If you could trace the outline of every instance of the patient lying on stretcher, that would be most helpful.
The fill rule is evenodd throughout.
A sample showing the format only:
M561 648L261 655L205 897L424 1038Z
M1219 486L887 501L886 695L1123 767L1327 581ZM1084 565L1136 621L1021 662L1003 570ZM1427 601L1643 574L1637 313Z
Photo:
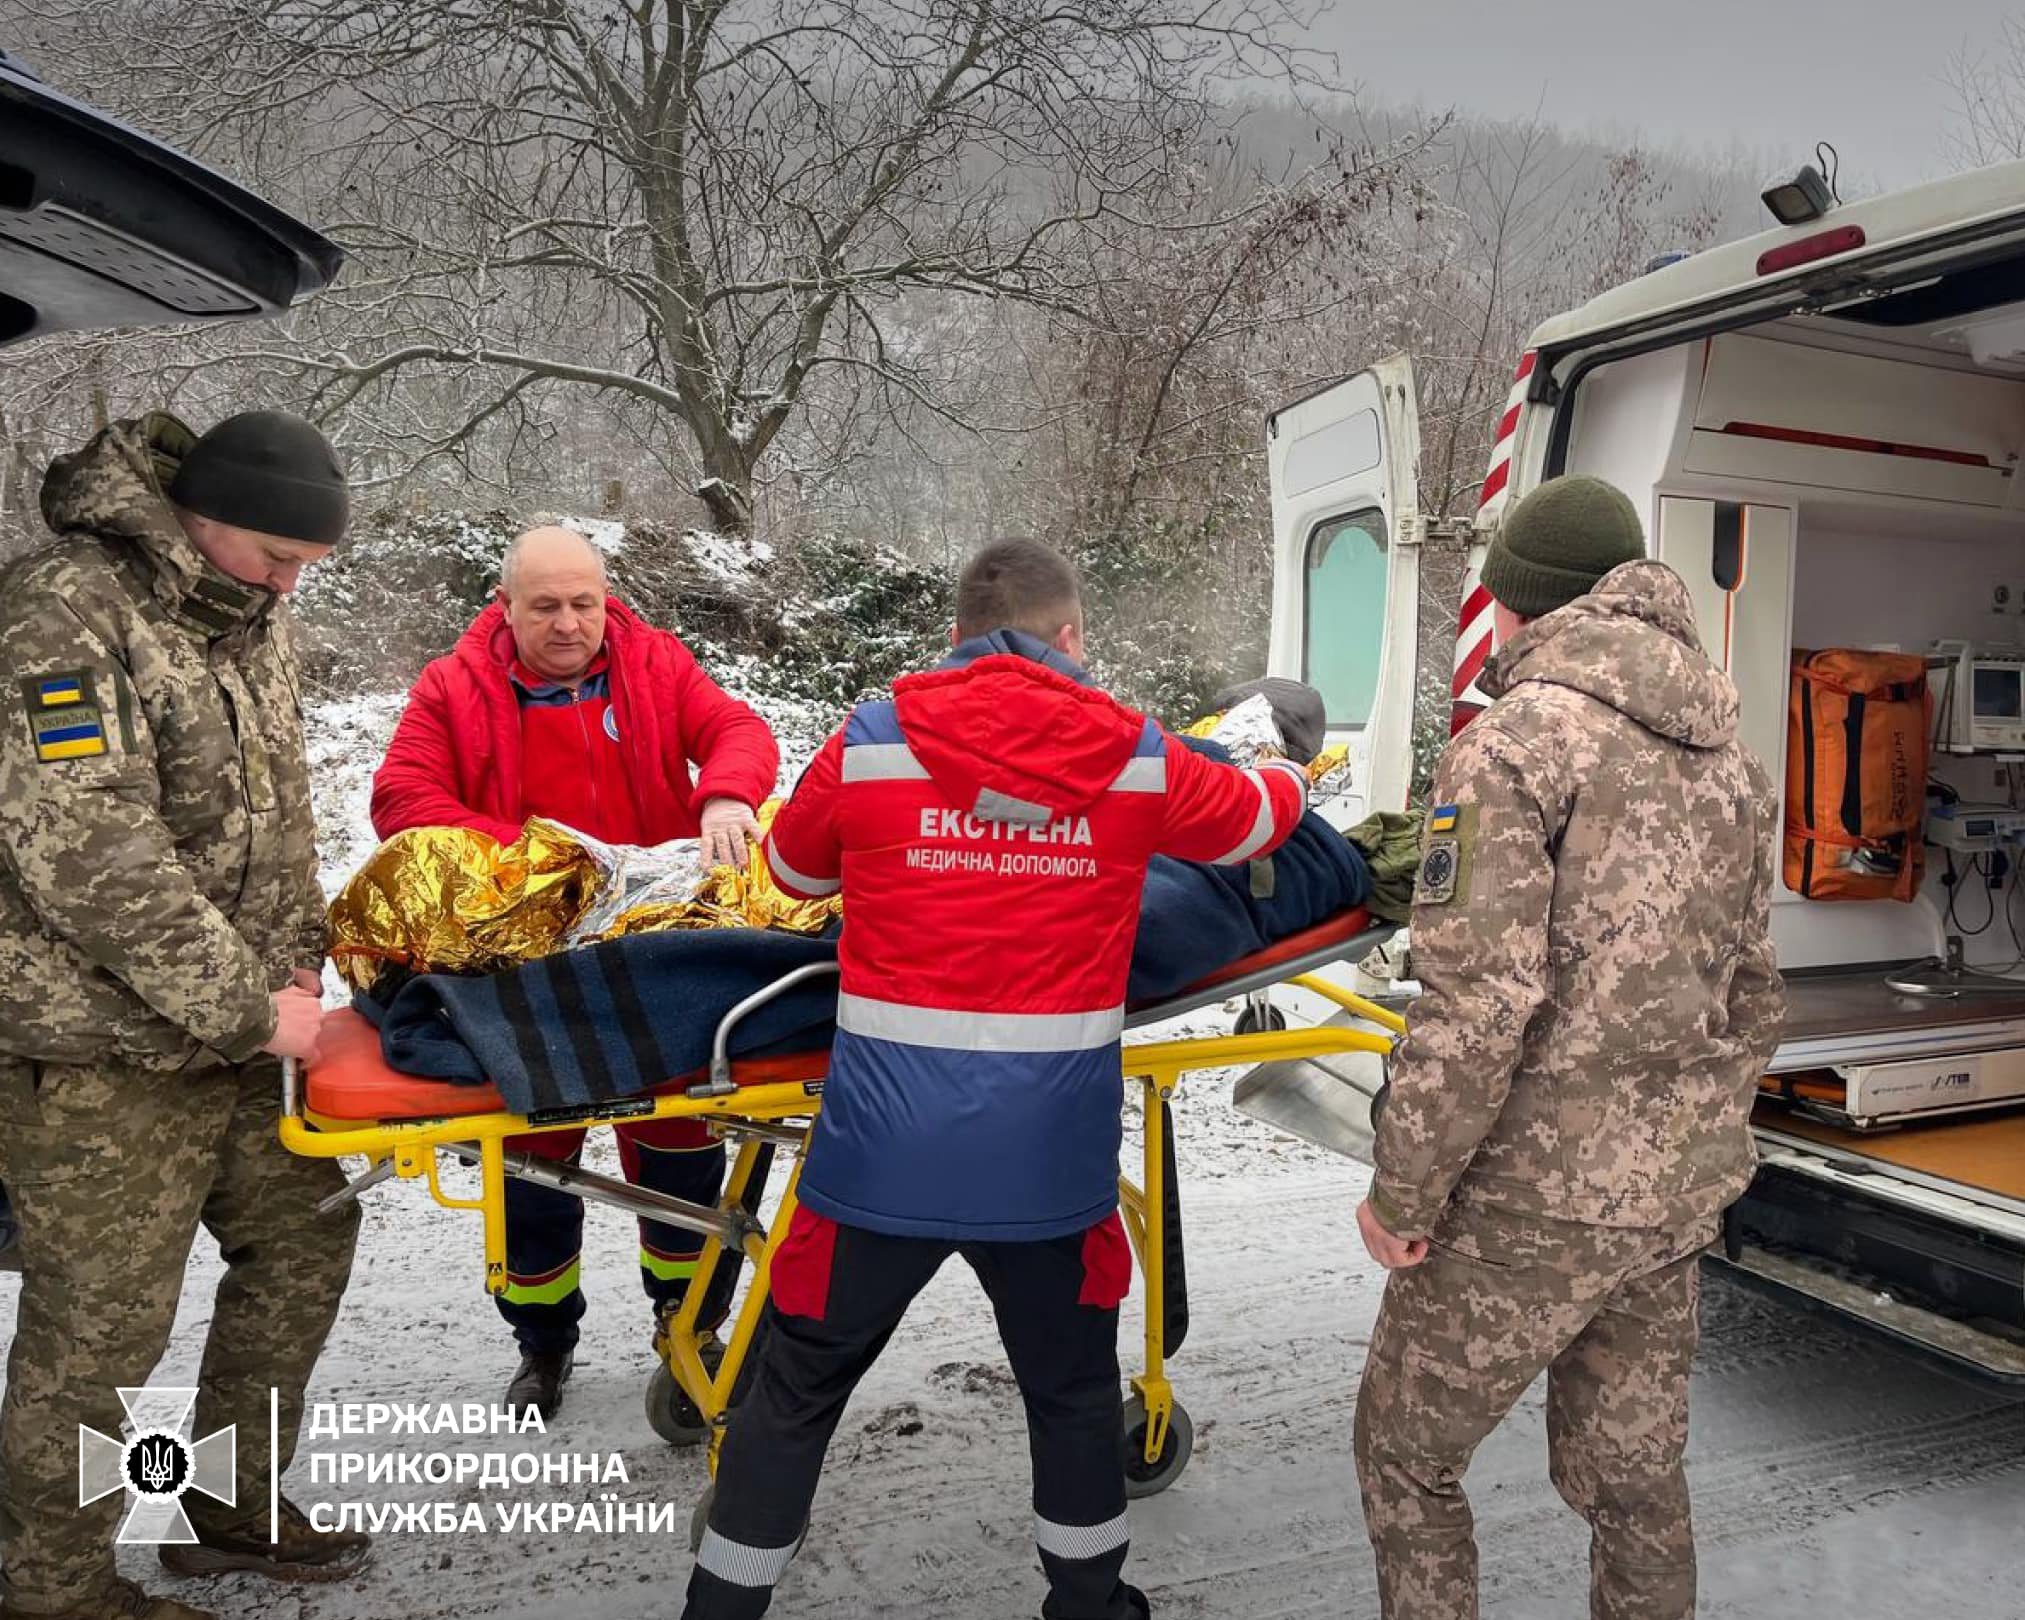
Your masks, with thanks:
M707 875L681 871L681 852L612 851L537 821L505 850L477 833L425 828L390 839L332 904L333 957L353 987L360 1010L379 1025L386 1062L406 1074L495 1085L516 1112L589 1105L636 1093L707 1064L712 1033L729 1008L798 968L835 961L836 905L795 903L771 885L762 859ZM1405 897L1397 882L1373 881L1412 866L1415 833L1403 817L1375 818L1347 838L1314 812L1273 859L1225 869L1161 860L1150 870L1129 991L1135 1005L1160 1001L1273 943L1343 912L1374 905L1394 918ZM835 981L819 976L741 1021L733 1055L821 1048L830 1037ZM1262 696L1231 710L1221 731L1205 723L1194 746L1229 757L1266 745L1286 752Z

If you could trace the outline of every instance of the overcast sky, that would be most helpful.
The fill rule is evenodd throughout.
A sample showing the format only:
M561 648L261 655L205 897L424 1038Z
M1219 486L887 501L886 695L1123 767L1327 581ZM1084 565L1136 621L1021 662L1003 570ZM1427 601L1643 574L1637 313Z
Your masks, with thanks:
M2025 15L2025 0L1615 0L1408 0L1403 4L1338 0L1316 31L1316 43L1338 52L1341 74L1370 98L1515 117L1540 110L1570 130L1612 135L1640 129L1658 143L1747 149L1795 167L1824 139L1839 148L1846 178L1861 177L1864 189L1897 187L1946 172L1941 135L1952 102L1945 80L1951 58L1967 42L1989 40L2006 13Z

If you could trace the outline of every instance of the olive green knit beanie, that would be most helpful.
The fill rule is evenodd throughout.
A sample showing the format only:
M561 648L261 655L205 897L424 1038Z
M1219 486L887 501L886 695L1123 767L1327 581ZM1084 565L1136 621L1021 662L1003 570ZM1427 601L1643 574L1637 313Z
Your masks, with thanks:
M1482 569L1482 582L1495 600L1525 619L1539 618L1586 594L1614 568L1645 556L1645 540L1639 517L1629 498L1614 486L1590 476L1565 476L1542 484L1510 509L1490 547Z

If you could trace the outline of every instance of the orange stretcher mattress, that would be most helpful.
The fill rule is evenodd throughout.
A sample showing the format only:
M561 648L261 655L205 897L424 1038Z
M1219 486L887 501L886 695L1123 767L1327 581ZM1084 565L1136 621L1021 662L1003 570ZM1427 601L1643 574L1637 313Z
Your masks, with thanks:
M320 1056L305 1078L308 1110L329 1120L366 1121L428 1119L511 1112L501 1094L490 1084L466 1084L406 1075L386 1065L378 1031L356 1012L345 1008L326 1017L319 1043ZM828 1050L736 1061L732 1078L741 1086L819 1080L827 1073ZM678 1092L706 1077L701 1071L676 1078L646 1095Z
M1757 1125L1832 1148L1853 1157L1871 1159L2009 1197L2025 1199L2025 1112L1975 1119L1961 1117L1878 1132L1856 1132L1762 1104L1755 1115Z
M329 1120L368 1121L431 1119L511 1111L495 1087L408 1076L387 1066L382 1055L379 1032L356 1012L348 1009L331 1014L324 1022L318 1061L310 1067L305 1082L308 1111ZM1333 918L1230 965L1189 988L1197 992L1345 944L1371 928L1371 915L1361 908ZM825 1051L734 1061L733 1080L741 1086L808 1082L825 1077L829 1052ZM701 1071L673 1079L647 1096L681 1091L705 1077Z
M1198 992L1289 962L1295 961L1349 942L1372 928L1374 920L1367 909L1360 908L1340 914L1312 927L1278 941L1263 950L1241 959L1189 986L1182 994Z

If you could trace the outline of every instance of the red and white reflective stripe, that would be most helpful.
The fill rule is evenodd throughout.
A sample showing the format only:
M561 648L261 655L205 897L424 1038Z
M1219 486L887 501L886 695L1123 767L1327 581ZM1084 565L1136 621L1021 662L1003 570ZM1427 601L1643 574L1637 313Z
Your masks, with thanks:
M1452 680L1452 701L1459 706L1483 707L1488 701L1476 686L1495 645L1493 602L1474 568L1466 578L1459 616ZM1521 358L1491 453L1490 468L1481 492L1478 519L1479 527L1499 514L1509 501L1517 434L1538 352L1529 350Z
M1500 508L1508 497L1517 427L1525 405L1529 381L1537 361L1537 351L1527 351L1520 361L1491 453L1489 471L1481 492L1479 511L1480 517Z
M830 896L840 892L841 878L826 879L810 877L798 871L780 853L770 835L763 844L768 865L776 881L781 887L812 899Z
M1452 699L1461 700L1471 693L1493 649L1494 635L1494 601L1473 569L1465 582L1464 597L1459 616L1455 663L1452 682Z

